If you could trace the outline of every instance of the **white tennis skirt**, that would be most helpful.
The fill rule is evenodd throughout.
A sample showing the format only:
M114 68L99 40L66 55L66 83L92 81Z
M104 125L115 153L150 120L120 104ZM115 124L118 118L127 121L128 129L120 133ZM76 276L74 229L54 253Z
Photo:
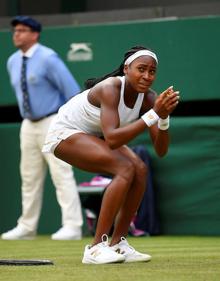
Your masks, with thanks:
M63 127L62 129L57 130L49 129L49 131L46 137L45 142L42 149L42 152L47 153L53 153L54 155L54 151L55 149L61 141L66 139L70 136L77 133L86 133L77 129L72 129Z

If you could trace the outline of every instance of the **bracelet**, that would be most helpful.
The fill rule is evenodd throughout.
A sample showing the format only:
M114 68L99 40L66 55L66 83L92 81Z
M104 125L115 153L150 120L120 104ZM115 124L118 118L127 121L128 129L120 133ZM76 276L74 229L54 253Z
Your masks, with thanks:
M169 127L169 118L170 120L169 116L165 119L159 118L158 123L158 128L161 130L167 130Z
M150 110L141 116L141 117L143 120L147 125L149 127L155 124L159 119L159 117L156 112L152 109L150 109Z

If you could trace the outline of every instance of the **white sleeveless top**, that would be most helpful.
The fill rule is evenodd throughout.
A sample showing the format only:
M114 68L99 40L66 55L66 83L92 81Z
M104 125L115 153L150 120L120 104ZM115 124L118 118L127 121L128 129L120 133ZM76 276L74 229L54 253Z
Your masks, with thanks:
M58 115L59 122L61 122L65 126L76 129L84 131L84 132L100 136L102 135L100 116L101 109L89 103L88 98L87 98L89 90L87 90L79 94L74 97L68 102L60 108ZM121 127L139 118L139 115L143 100L144 96L144 93L139 93L134 106L132 109L127 107L124 102L125 76L121 77L117 77L121 80L121 84L120 99L118 109L120 120L120 127Z
M144 93L139 93L134 106L132 109L127 107L124 102L124 96L125 80L125 76L121 77L117 77L121 80L122 84L121 82L120 100L118 108L120 119L120 127L122 127L127 124L132 122L133 121L138 119L139 117L140 111L142 104L144 96Z
M76 133L84 133L93 135L99 137L103 136L101 126L100 117L101 109L89 103L88 98L89 89L75 96L71 99L59 109L58 113L51 122L42 151L45 153L54 153L54 150L59 143L63 140ZM121 81L120 101L119 102L118 109L120 120L120 127L122 127L129 123L130 123L139 118L140 111L141 107L144 97L144 93L139 93L133 108L130 108L125 105L124 100L125 77L124 76L118 77Z
M54 119L53 119L49 128L45 143L43 148L43 152L52 152L61 140L66 138L75 133L82 132L94 135L99 137L103 136L101 126L100 117L101 109L93 105L89 102L87 97L90 90L89 89L75 96L71 99L59 109L58 113ZM127 107L124 102L125 77L118 77L121 81L120 99L118 109L120 120L120 128L131 122L138 119L144 96L144 93L139 93L134 106L132 109Z

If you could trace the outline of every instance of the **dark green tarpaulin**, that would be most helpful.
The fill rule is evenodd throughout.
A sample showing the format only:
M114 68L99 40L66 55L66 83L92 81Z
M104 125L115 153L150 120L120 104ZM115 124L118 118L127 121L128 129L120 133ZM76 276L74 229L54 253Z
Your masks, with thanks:
M160 159L151 151L153 164L154 176L157 198L157 204L160 216L162 232L169 234L201 234L220 235L220 117L198 117L196 118L171 118L171 143L168 155L164 158ZM143 134L136 142L143 143L146 137ZM151 146L147 146L152 151Z

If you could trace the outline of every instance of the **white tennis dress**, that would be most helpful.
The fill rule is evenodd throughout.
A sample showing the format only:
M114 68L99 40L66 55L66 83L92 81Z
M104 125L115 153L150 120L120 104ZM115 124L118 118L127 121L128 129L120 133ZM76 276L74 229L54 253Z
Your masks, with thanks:
M88 101L87 97L90 90L89 89L75 96L60 108L57 115L53 120L49 128L47 136L42 151L46 153L53 153L57 145L63 140L67 138L71 135L77 133L84 133L94 135L98 137L103 136L100 119L100 108L93 105ZM144 93L139 93L135 104L132 109L127 107L124 102L124 94L125 78L124 76L118 77L121 81L120 99L118 108L120 120L120 128L127 124L139 118L139 115L144 96Z

